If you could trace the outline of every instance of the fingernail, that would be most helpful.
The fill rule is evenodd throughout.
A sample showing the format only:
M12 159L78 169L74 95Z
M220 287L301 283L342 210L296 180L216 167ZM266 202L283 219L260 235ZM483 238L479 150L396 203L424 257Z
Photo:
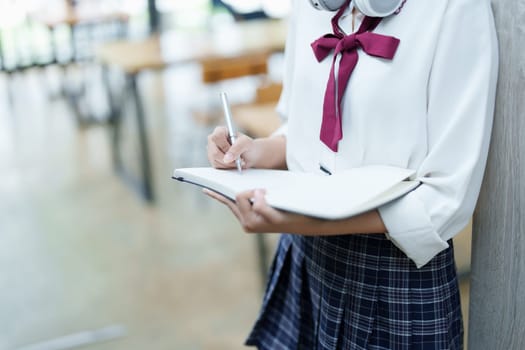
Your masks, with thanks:
M223 159L223 162L228 163L232 162L234 160L234 156L230 153L226 153Z
M262 190L258 189L256 191L255 189L254 195L256 199L259 199L263 197L264 196L264 192Z

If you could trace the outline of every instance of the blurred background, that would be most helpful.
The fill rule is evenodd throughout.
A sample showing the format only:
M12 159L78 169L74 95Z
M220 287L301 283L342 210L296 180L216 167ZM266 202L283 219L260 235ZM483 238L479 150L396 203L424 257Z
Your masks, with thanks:
M0 0L0 350L117 349L240 349L258 313L268 266L278 235L246 236L227 209L204 196L197 188L178 184L170 178L174 167L206 166L206 135L222 122L218 93L227 90L238 127L253 137L267 136L281 123L274 110L281 88L282 66L289 2L285 0ZM462 283L462 297L467 298L470 255L470 228L456 238L456 252Z

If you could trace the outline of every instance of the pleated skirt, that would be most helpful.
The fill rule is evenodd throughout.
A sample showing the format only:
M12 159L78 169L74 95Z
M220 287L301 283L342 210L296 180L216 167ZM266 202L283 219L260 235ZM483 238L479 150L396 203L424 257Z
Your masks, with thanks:
M463 330L457 277L452 244L420 269L383 235L350 235L331 237L310 237L282 234L271 270L260 314L246 343L259 349L303 349L307 350L326 349L367 349L402 350L417 349L427 350L463 349Z

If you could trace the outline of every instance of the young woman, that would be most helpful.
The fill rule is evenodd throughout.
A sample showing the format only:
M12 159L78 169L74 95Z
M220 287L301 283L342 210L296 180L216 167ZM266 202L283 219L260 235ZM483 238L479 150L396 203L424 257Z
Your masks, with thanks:
M209 136L208 155L213 167L232 168L240 155L245 168L278 168L302 172L334 172L370 164L383 164L415 169L422 184L406 196L359 216L337 221L321 220L271 209L265 202L263 188L240 194L234 203L212 192L207 194L228 205L248 233L282 232L261 311L247 344L267 349L461 349L463 333L458 286L451 239L465 226L473 213L484 171L490 136L497 74L497 47L490 0L373 0L335 1L293 0L290 31L287 43L284 87L278 109L287 122L273 137L254 140L241 135L233 146L229 145L226 128L218 128ZM338 12L317 11L312 4L330 9Z

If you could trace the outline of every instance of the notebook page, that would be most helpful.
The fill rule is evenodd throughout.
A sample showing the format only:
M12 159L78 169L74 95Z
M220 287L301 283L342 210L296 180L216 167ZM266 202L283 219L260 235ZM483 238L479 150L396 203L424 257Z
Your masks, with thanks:
M236 169L228 170L222 170L211 168L186 168L184 169L177 169L174 173L175 178L182 177L187 181L209 188L225 195L233 199L237 193L249 190L258 189L272 190L272 192L277 192L284 188L289 188L300 181L306 183L308 178L319 177L319 175L292 172L283 170L249 169L244 170L240 174Z
M278 208L295 212L299 212L313 216L328 218L340 218L350 216L363 211L364 205L372 201L376 201L396 185L413 174L412 170L383 166L371 166L367 167L356 168L341 172L331 176L323 176L316 179L315 183L303 185L299 182L289 188L284 188L279 191L269 190L266 197L269 204Z

